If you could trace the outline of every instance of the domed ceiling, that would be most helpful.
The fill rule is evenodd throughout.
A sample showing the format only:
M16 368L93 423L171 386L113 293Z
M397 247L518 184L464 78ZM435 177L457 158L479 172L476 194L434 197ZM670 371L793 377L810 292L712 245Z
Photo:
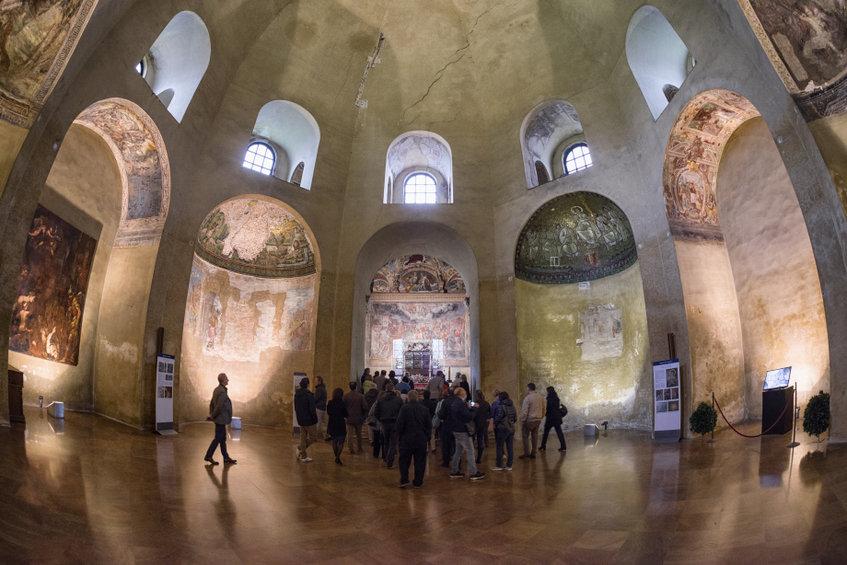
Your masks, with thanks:
M552 284L574 283L599 279L622 271L634 264L637 259L636 246L630 224L624 212L610 200L598 194L586 192L579 192L560 196L547 202L532 215L519 236L515 258L515 274L519 279L533 283Z
M197 240L196 252L202 258L218 267L248 275L276 278L305 276L316 272L315 257L310 241L303 227L294 216L280 205L270 201L254 198L238 198L223 203L214 209L202 223Z

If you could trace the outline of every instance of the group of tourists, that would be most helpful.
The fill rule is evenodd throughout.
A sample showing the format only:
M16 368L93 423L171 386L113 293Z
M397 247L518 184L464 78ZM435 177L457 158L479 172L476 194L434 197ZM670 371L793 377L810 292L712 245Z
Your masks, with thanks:
M529 383L519 411L506 391L495 391L490 404L482 390L475 390L472 399L467 377L459 373L451 383L440 370L421 391L416 390L408 375L399 380L393 370L372 373L366 368L359 381L349 383L349 390L334 389L330 398L322 378L318 375L313 392L308 378L301 379L294 396L294 411L301 434L296 456L301 463L309 463L308 447L320 439L331 442L336 465L344 465L341 458L346 443L350 454L363 453L363 434L369 439L373 458L382 460L386 468L393 469L396 458L399 466L401 488L422 487L428 453L440 450L441 466L449 469L449 478L466 478L475 482L487 476L479 467L492 430L495 438L495 464L491 471L511 471L514 461L514 438L518 422L521 426L523 450L520 459L535 459L537 451L545 451L549 432L555 429L560 445L559 451L567 450L561 423L567 411L553 387L547 387L546 399L536 391L535 383ZM215 437L206 454L205 460L214 465L213 453L219 445L226 464L236 463L226 452L226 426L232 418L232 406L227 394L228 377L222 373L213 395L209 419L216 423ZM543 421L544 425L540 448L537 439ZM468 474L461 469L464 461ZM414 476L409 480L410 467Z

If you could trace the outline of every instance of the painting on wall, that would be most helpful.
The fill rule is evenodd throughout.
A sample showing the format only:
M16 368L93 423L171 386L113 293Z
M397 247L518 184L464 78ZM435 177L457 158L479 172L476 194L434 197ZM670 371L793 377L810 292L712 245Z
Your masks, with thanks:
M316 273L315 255L305 229L290 212L274 202L255 198L237 198L219 205L207 216L200 228L197 240L197 253L205 260L224 269L244 274L273 278L297 277Z
M581 334L577 342L581 349L581 357L583 361L596 361L604 359L620 357L623 353L624 346L622 313L621 309L611 304L590 306L580 314L580 326Z
M5 0L0 3L0 93L0 117L18 126L29 127L56 83L60 74L72 52L95 5L96 0Z
M793 94L806 118L810 120L847 111L847 4L842 0L740 0L741 5L762 45L789 90Z
M457 270L446 262L438 258L419 254L390 259L383 267L378 270L371 283L371 293L437 293L466 294L467 290L463 279Z
M443 358L454 365L467 364L468 352L468 309L464 300L445 302L438 301L416 302L403 301L397 302L370 301L368 308L368 356L372 365L379 365L392 360L395 354L394 347L396 340L402 340L404 344L426 343L430 344L437 339L443 346Z
M547 202L532 215L519 236L515 258L515 274L519 279L534 283L551 284L573 283L598 279L617 273L633 265L637 258L636 246L629 222L624 212L610 200L598 194L585 192L578 192L560 196Z
M712 90L699 95L683 110L673 129L667 146L663 177L666 210L671 231L676 238L722 240L722 235L719 223L716 190L717 171L724 147L732 134L743 122L760 115L748 100L732 92L724 90Z
M9 345L10 350L57 362L73 365L78 363L82 318L91 267L96 248L96 241L45 208L39 205L29 231L19 278L17 296L13 309Z

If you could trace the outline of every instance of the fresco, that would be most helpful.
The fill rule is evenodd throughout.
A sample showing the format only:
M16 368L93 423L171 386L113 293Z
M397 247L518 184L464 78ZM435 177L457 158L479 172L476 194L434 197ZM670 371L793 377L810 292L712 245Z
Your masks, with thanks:
M164 144L155 125L141 108L131 102L120 99L107 99L90 106L76 118L75 123L85 126L102 136L111 147L124 180L122 220L115 244L120 247L147 244L157 241L162 230L169 206L170 183L167 157L164 151Z
M467 290L463 279L456 269L444 261L435 257L417 254L389 260L376 274L371 283L371 292L376 293L447 293L466 294Z
M529 282L548 284L559 284L595 280L621 271L634 264L637 258L636 246L629 222L624 213L611 201L601 195L585 192L578 192L557 197L547 202L532 215L519 236L515 258L515 276Z
M392 302L370 301L368 309L368 326L369 356L374 362L393 359L394 353L393 348L394 340L403 340L405 344L410 344L440 340L444 343L444 359L454 360L454 364L466 363L468 352L467 332L468 328L468 309L464 299L450 302L434 301L421 302L405 301Z
M16 125L29 128L50 93L73 50L95 4L96 0L8 0L0 2L0 117Z
M612 304L590 305L579 314L581 334L577 342L581 349L581 360L586 361L597 361L603 359L620 357L623 353L623 322L621 309Z
M548 182L553 175L547 173L554 171L553 161L557 146L564 141L576 135L583 133L583 127L576 110L570 103L560 100L554 100L541 105L532 110L525 120L522 130L521 137L525 171L529 188Z
M303 227L292 214L279 205L269 201L255 198L238 198L219 205L204 220L199 231L196 250L203 259L222 268L239 273L274 278L297 277L316 273L315 257L311 244Z
M671 133L666 152L663 180L667 214L671 231L675 237L717 240L722 240L719 222L715 188L718 168L725 144L736 129L743 123L759 114L748 100L732 92L724 90L712 90L699 95L682 111Z
M781 77L793 94L806 118L810 120L843 112L847 107L847 18L847 3L843 0L739 0L750 22L752 27Z
M285 351L304 351L312 349L312 321L315 305L314 276L285 280L270 280L227 272L195 257L189 286L185 330L200 347L200 354L229 362L259 363L265 350L276 348Z
M76 365L78 361L82 318L91 266L97 242L45 208L39 206L30 228L18 282L18 293L13 309L9 345L10 350L61 363Z

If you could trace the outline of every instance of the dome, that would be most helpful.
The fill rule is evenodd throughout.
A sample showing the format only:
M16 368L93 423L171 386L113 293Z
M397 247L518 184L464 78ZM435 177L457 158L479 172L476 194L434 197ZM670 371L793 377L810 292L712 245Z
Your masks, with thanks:
M316 273L314 251L304 228L298 220L282 206L271 201L257 198L236 198L220 204L204 220L199 231L196 250L198 255L209 262L222 268L239 273L271 278L299 277Z
M524 227L518 240L515 258L515 273L518 278L528 282L548 284L574 283L599 279L622 271L634 264L637 258L636 246L630 224L624 212L610 200L598 194L586 192L577 192L560 196L547 202L534 213Z

